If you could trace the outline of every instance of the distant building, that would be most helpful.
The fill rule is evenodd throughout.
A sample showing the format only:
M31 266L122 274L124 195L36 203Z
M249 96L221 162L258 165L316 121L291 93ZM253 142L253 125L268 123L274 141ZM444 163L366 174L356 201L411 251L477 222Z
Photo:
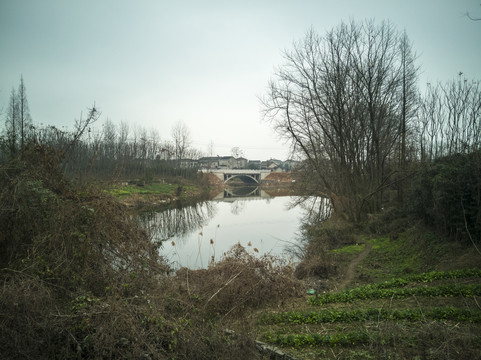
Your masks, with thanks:
M193 159L184 159L180 160L180 167L183 168L196 168L198 165L198 161Z
M209 169L214 169L219 168L219 157L201 157L198 162L199 162L199 166L200 168Z
M199 159L199 167L207 169L220 169L224 168L235 169L242 169L247 167L248 161L247 159L240 157L241 158L236 158L232 156L218 156L214 157L203 157Z
M236 163L236 168L240 169L244 169L247 168L248 164L248 160L246 158L240 157L235 159Z
M264 161L256 160L249 160L242 157L236 158L232 156L215 156L213 157L203 157L198 160L197 164L199 168L206 169L245 169L270 170L276 172L285 171L289 171L297 166L298 162L293 160L282 161L277 159L272 159Z
M261 169L261 161L259 160L249 160L247 166L250 169Z

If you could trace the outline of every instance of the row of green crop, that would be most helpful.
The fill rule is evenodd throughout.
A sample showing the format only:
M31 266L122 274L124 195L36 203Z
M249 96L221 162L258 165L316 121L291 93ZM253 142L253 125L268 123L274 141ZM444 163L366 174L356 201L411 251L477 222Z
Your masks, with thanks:
M357 330L359 331L341 332L330 334L311 333L295 334L285 334L278 332L267 331L262 335L262 339L267 342L278 346L299 348L304 347L320 347L324 346L331 347L335 347L339 346L346 347L372 344L377 343L384 346L398 342L392 334L377 331L369 332L365 330ZM410 344L417 343L423 347L424 344L415 333L403 335L403 340ZM466 345L470 347L477 348L481 345L481 338L478 333L473 336Z
M359 331L344 333L339 333L322 335L318 333L302 334L285 334L275 333L268 331L261 337L264 341L281 346L300 348L298 347L317 346L348 346L359 345L368 343L371 339L370 335L364 331Z
M259 323L264 325L275 324L283 325L288 324L305 324L342 322L347 323L358 321L402 320L407 321L420 321L428 319L433 320L444 320L461 321L481 323L481 312L449 306L447 307L435 307L424 311L420 308L414 309L390 310L373 308L362 310L325 310L317 312L311 311L297 311L277 313L265 313L259 318Z
M366 285L364 286L368 288L385 289L390 288L403 287L413 282L424 283L432 282L436 280L455 279L463 279L475 277L481 278L481 269L474 268L472 269L467 269L448 271L435 271L424 273L419 274L415 274L400 278L396 278L388 281L372 284Z
M389 288L387 289L371 287L361 287L336 293L329 293L319 296L309 298L308 301L311 305L320 305L328 303L347 303L359 300L367 300L389 298L399 299L414 296L434 297L459 296L469 297L472 296L481 296L481 284L470 284L466 285L452 284L446 284L437 286L427 287L420 286L411 288Z
M464 269L448 271L435 271L424 273L411 275L404 278L405 279L412 282L430 282L435 280L446 279L456 279L476 277L481 277L481 269L475 268L471 269Z

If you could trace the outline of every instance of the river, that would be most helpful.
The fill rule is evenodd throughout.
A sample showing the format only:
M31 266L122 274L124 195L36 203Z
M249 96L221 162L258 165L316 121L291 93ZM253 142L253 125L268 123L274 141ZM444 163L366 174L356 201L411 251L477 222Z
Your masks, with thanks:
M290 196L270 197L267 192L259 188L237 188L227 189L211 200L202 202L196 204L142 214L141 218L153 235L154 240L162 243L160 250L161 254L173 268L187 267L192 269L205 268L213 261L218 262L234 245L238 243L257 256L268 254L276 256L288 257L287 249L299 244L300 228L313 205L292 207L295 198Z

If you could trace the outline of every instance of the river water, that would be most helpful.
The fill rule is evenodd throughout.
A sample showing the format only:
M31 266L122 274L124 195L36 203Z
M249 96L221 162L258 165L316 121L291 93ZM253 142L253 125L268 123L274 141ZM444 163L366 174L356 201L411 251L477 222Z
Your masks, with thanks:
M299 243L300 228L308 214L305 206L290 207L295 199L289 196L271 197L265 191L258 188L238 188L233 190L228 189L218 195L214 199L187 206L144 214L141 217L153 235L154 241L162 242L160 252L173 268L186 267L193 269L206 268L211 261L218 262L236 243L240 244L253 254L260 256L267 254L284 257L288 257L286 250Z

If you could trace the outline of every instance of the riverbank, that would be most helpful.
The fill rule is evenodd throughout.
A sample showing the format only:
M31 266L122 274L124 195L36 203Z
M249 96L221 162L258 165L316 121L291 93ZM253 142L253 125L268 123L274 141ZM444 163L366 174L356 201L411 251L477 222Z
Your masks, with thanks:
M195 181L180 178L172 179L153 179L148 182L137 180L118 182L107 187L106 191L116 197L125 206L132 209L140 209L148 207L157 207L168 206L173 203L180 201L193 202L212 198L229 186L216 176L206 172ZM292 175L289 171L288 173L270 173L262 183L258 185L271 196L286 196L291 195L293 191L292 187L293 181ZM236 182L233 186L246 186L241 182Z

